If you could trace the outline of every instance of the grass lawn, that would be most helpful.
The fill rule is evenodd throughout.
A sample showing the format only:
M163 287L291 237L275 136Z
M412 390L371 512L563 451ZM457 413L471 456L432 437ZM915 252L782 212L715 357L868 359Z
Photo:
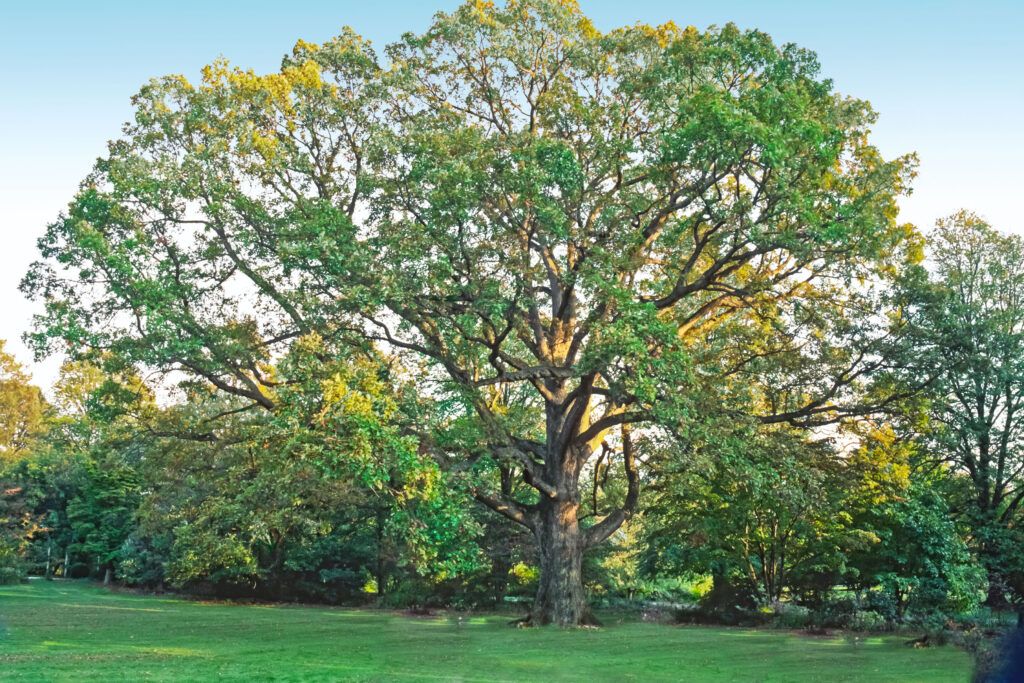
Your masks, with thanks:
M0 587L0 680L46 681L51 680L235 680L260 681L353 680L371 681L416 680L495 681L560 680L609 681L886 681L967 681L971 666L968 655L952 647L914 649L903 646L903 638L817 638L776 631L699 627L674 627L640 623L613 624L601 630L571 631L508 628L507 617L473 617L462 623L450 618L413 618L383 612L311 607L230 605L113 593L86 583L33 581L30 585Z

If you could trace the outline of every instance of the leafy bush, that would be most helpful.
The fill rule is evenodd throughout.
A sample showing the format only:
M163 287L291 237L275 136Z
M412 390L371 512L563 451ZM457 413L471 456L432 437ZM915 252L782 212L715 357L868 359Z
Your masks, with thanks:
M711 590L704 595L701 602L703 608L725 612L730 611L753 611L759 606L759 593L756 586L749 581L739 580L733 581L723 580L714 584Z
M971 628L957 634L956 644L973 656L975 668L972 683L990 683L994 681L1007 681L1012 680L1006 673L1007 655L1017 646L1018 650L1024 643L1020 642L1022 632L1013 628L1001 636L996 631L978 628Z
M793 629L800 629L813 625L813 615L810 609L804 606L786 603L781 603L776 605L773 611L773 616L772 625L778 628Z
M862 608L879 614L888 621L893 622L897 621L900 616L900 608L894 596L891 592L882 590L873 590L867 592L862 601Z
M973 610L955 615L953 619L959 628L965 632L977 629L990 632L1005 630L1016 626L1017 616L1016 611L995 610L984 605Z
M13 583L17 583L24 574L24 567L22 559L19 555L18 550L13 543L5 543L3 537L0 537L0 585Z
M18 568L10 566L0 566L0 585L10 585L20 583L24 578L22 573Z
M364 572L355 569L347 568L321 569L317 574L318 581L298 581L296 588L313 597L317 596L324 601L335 603L352 597L360 592L365 580Z
M151 587L161 584L164 580L164 557L153 549L146 543L134 537L128 537L119 549L117 556L117 578L127 585Z
M654 603L664 603L676 605L699 603L711 589L711 577L699 577L669 576L650 579L636 579L626 584L615 586L614 594L604 596L603 603L607 605L644 607Z
M510 594L517 596L532 596L536 591L540 572L538 567L520 562L511 567L508 573L509 577L508 590Z
M852 615L860 609L858 602L849 597L831 598L818 601L814 614L815 625L824 628L846 628Z
M892 629L892 623L881 614L875 611L861 610L856 610L850 614L846 621L846 626L849 630L865 632L874 632Z

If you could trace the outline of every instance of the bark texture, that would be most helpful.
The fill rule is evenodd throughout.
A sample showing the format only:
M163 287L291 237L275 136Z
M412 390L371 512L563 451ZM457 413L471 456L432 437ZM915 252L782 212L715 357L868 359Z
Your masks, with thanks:
M531 623L538 625L552 624L564 627L582 625L591 622L582 580L583 537L578 524L578 502L568 501L545 501L540 506L537 526L535 530L540 564L540 575L538 589L530 619Z

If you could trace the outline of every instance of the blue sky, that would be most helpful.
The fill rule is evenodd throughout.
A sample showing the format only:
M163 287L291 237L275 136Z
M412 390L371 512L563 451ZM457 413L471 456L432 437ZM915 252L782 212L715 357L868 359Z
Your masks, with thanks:
M434 12L456 6L450 0L349 1L180 0L172 3L104 0L6 2L0 12L0 235L0 336L24 363L32 360L18 339L28 326L32 308L15 289L34 254L34 241L65 204L106 144L131 114L129 97L150 77L174 72L196 77L201 66L222 54L236 64L262 71L273 70L298 37L318 43L348 24L381 47L406 31L423 31ZM1017 208L1024 160L1024 40L1024 3L999 0L968 2L909 0L880 1L734 0L730 2L647 0L580 0L582 8L602 30L636 22L705 26L729 22L770 32L778 42L794 42L818 52L825 73L843 93L870 100L881 115L873 139L889 157L915 150L922 160L914 195L902 205L902 218L924 227L960 207L971 208L1005 231L1024 230ZM46 384L55 374L52 362L32 367L39 381Z

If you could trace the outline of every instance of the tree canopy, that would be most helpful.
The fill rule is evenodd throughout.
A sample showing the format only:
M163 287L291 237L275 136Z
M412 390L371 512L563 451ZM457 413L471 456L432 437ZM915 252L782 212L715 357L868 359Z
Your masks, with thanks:
M307 408L333 395L332 365L365 359L385 374L398 406L387 447L410 463L426 457L488 507L533 532L541 574L532 620L572 626L588 619L582 581L582 553L605 540L638 510L648 446L656 434L685 444L718 418L810 427L874 412L913 393L912 356L901 352L906 308L896 285L922 254L919 234L896 221L897 205L915 170L912 155L886 161L868 139L875 116L868 103L838 94L811 52L732 25L708 29L636 25L600 33L571 1L511 0L502 6L472 1L386 48L384 60L350 28L321 46L300 41L276 73L261 75L218 61L206 68L198 84L176 75L151 81L134 97L135 115L40 242L41 259L26 276L22 290L46 304L32 340L41 352L64 347L81 359L146 368L218 391L225 409L190 426L189 439L226 439L223 417L263 409L275 420L323 415ZM598 456L622 480L624 492L602 517L580 524L581 478ZM317 361L313 373L283 360L297 355ZM320 420L320 438L330 439L337 425Z
M42 392L30 382L29 378L15 358L4 351L5 342L0 339L0 460L14 460L25 454L42 429L47 407Z

